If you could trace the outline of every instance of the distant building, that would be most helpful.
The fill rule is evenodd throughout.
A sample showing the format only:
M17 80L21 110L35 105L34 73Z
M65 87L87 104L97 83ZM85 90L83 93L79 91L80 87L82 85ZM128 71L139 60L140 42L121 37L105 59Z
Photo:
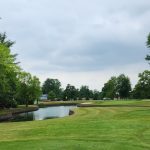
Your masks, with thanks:
M48 100L48 94L43 94L40 98L40 100Z

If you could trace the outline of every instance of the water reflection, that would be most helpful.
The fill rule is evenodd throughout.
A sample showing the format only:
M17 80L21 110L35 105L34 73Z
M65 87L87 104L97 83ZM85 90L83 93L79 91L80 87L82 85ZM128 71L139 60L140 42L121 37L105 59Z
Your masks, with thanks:
M50 119L54 118L58 118L66 116L70 115L69 114L69 110L74 109L72 108L76 108L76 106L55 106L53 107L41 108L38 110L33 112L23 113L20 114L13 117L14 118L10 121L16 122L17 121L25 121L40 120Z

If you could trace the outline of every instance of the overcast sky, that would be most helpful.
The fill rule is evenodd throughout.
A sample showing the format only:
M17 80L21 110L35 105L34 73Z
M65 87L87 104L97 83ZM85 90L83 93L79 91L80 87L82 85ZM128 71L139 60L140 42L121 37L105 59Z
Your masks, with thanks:
M19 54L18 59L21 63L21 67L26 71L38 76L42 82L47 78L57 78L62 82L63 88L68 83L75 85L76 87L80 87L80 85L88 85L92 89L96 89L100 90L104 83L112 76L123 73L130 77L133 87L138 79L138 73L150 68L148 64L144 59L149 50L146 47L146 38L150 30L150 0L94 0L0 0L0 17L2 18L0 21L0 32L6 31L9 39L16 41L16 43L13 48L12 52Z

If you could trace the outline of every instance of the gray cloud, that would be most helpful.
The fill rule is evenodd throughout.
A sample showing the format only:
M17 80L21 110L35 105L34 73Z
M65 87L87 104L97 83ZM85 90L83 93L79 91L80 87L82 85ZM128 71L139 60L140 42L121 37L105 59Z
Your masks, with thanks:
M13 49L13 52L19 53L19 59L22 63L23 68L32 72L39 72L51 70L52 71L80 72L85 71L97 71L112 67L122 67L125 65L140 63L144 63L144 58L147 52L146 46L145 45L146 37L149 31L150 23L149 16L150 18L150 1L146 0L139 1L135 0L130 1L128 0L112 0L111 2L108 0L60 0L51 1L53 0L10 0L1 1L0 8L0 15L3 19L0 22L0 32L6 31L10 39L16 40L16 44Z

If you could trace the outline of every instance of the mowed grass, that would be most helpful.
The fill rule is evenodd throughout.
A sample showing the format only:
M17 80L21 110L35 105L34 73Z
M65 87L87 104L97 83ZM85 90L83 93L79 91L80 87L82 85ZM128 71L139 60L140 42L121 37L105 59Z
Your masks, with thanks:
M71 116L62 118L46 120L42 121L20 122L16 123L0 123L0 150L63 150L146 150L150 149L150 107L93 107L91 108L79 108L75 109L75 114Z
M99 100L95 101L91 101L92 103L100 105L130 105L133 106L131 105L142 106L150 106L150 100L106 100L104 101Z

